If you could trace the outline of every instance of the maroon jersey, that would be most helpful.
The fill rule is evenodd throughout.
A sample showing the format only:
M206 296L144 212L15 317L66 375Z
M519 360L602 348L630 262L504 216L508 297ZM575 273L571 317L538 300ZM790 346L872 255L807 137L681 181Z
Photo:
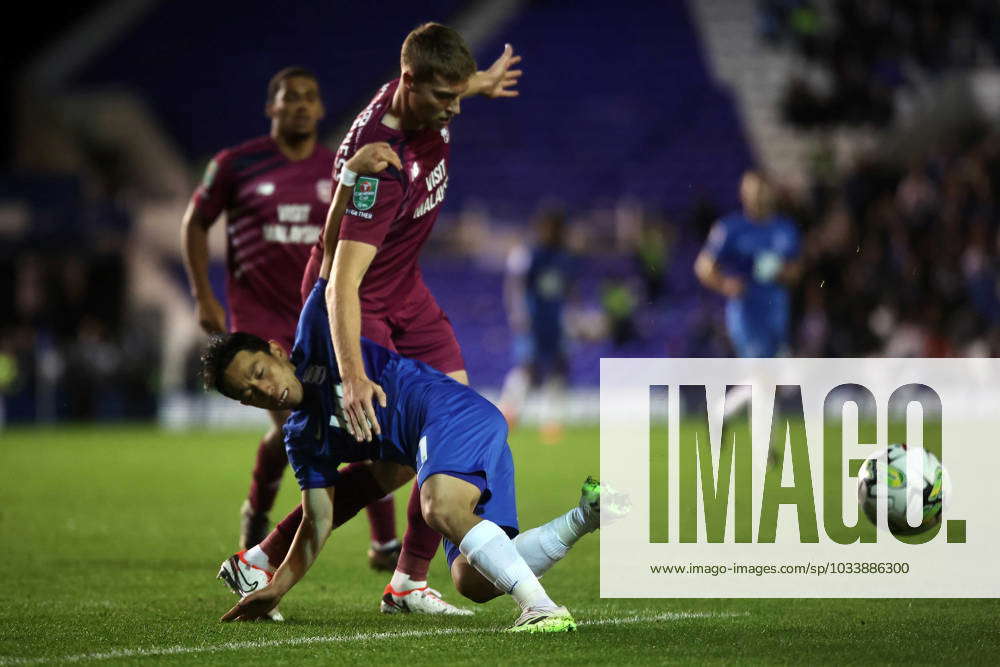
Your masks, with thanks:
M222 151L209 163L202 182L192 198L196 211L207 220L214 221L224 209L227 214L227 292L231 329L245 331L279 341L290 351L301 306L299 287L311 248L320 237L332 195L332 173L335 154L319 144L310 157L299 161L288 160L271 137L265 136Z
M438 216L447 186L450 137L448 129L434 130L429 129L411 133L389 127L382 122L399 84L398 79L384 85L353 123L337 153L336 177L343 163L363 145L381 141L387 142L398 154L404 167L400 170L391 167L374 177L359 177L341 224L339 238L371 244L379 248L360 286L361 309L366 317L382 317L397 311L412 293L424 289L418 263L419 252L429 235Z

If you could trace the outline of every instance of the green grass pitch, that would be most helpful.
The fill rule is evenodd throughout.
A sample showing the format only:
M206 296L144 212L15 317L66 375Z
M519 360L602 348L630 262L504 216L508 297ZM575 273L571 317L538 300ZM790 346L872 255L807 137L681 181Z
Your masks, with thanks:
M455 619L381 616L376 607L386 576L368 570L363 558L368 528L362 517L335 532L313 571L283 602L286 624L220 624L217 619L236 599L214 576L220 562L234 550L238 517L259 432L221 431L163 432L144 426L6 430L0 434L0 558L4 575L0 593L0 665L62 663L264 664L639 663L731 664L736 663L996 663L1000 655L998 600L601 600L598 593L598 538L587 537L543 580L552 597L570 607L581 626L575 634L525 637L497 633L517 616L512 601L502 598L478 607L475 617ZM570 429L560 445L541 445L532 429L512 433L522 526L533 526L569 508L577 500L579 484L587 474L599 472L597 428ZM465 605L452 588L440 552L431 569L431 581L449 600ZM294 481L287 475L275 514L291 508L297 496ZM401 493L396 507L401 517L406 497Z

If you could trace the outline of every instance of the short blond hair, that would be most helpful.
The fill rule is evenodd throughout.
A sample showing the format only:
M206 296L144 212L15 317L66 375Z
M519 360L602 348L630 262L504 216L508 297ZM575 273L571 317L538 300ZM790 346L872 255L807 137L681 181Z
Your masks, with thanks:
M465 81L477 71L475 60L461 35L453 29L433 22L420 25L409 33L404 41L401 52L401 69L409 70L415 81L422 82L432 81L438 75L449 83L457 83Z

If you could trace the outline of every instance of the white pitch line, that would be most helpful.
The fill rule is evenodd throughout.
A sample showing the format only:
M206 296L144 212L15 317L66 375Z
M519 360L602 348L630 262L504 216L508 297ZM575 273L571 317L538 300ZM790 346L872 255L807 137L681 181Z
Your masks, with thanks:
M83 662L115 659L198 654L249 649L261 649L332 643L341 643L387 639L402 639L446 636L463 633L484 634L493 633L497 630L475 629L461 627L430 630L417 630L396 632L362 633L347 635L328 635L271 640L231 642L215 645L193 646L178 646L142 649L126 649L95 653L81 654L47 658L0 658L0 665L28 665ZM736 613L693 612L670 612L647 616L637 615L597 619L578 622L578 626L626 625L697 618L718 618L748 616L748 612Z

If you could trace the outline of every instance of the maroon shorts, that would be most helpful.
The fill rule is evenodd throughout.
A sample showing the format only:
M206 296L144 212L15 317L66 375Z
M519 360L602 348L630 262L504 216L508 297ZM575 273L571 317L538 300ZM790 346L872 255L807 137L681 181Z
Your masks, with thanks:
M372 318L362 312L361 335L406 357L421 361L444 373L449 373L466 369L461 350L450 321L421 279L403 301L392 308L389 314ZM303 277L301 288L303 303L311 291L319 274L322 257L318 247L314 247Z

